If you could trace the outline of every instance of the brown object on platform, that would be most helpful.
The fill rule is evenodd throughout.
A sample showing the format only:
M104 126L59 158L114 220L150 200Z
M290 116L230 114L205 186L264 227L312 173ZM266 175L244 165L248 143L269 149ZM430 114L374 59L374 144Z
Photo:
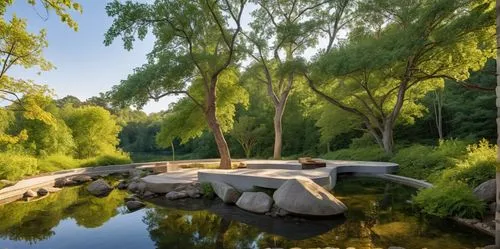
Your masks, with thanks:
M153 172L156 173L166 173L168 170L168 162L161 162L159 163L155 163L155 166L153 168Z
M301 163L302 169L314 169L324 167L326 167L326 163L324 161L316 160L313 159L309 157L305 157L303 158L299 158L299 163Z

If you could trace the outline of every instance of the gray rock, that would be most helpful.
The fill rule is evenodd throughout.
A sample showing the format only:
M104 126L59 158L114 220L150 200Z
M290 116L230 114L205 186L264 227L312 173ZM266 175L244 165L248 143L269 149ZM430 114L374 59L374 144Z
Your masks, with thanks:
M167 193L173 191L175 191L183 186L189 186L192 182L191 180L179 179L175 178L171 178L167 176L163 175L150 175L142 178L141 177L141 181L145 183L146 185L145 189L154 193L158 193L160 194ZM179 192L181 191L176 191Z
M190 186L188 187L183 191L187 193L190 198L199 198L201 197L201 193L200 189L197 188L193 186Z
M88 182L92 181L92 177L91 177L87 175L78 175L73 177L72 176L71 180L79 184Z
M182 192L172 191L168 193L167 193L165 197L169 200L175 200L185 198L189 197L187 196L189 195L185 192Z
M236 205L242 209L252 212L259 213L264 213L268 212L271 208L273 204L273 201L271 197L266 194L262 192L244 192L240 197L236 203Z
M136 192L138 188L138 182L131 182L127 187L128 190L132 192Z
M474 195L479 199L484 201L489 202L495 201L496 185L496 179L492 179L482 183L473 190Z
M123 180L121 181L117 184L116 188L122 190L127 189L128 185L128 182Z
M145 191L142 196L144 198L152 198L156 196L156 194L152 192L148 191Z
M44 188L41 188L37 190L37 194L40 196L44 196L50 193L49 192L48 190Z
M105 196L106 196L114 189L104 180L102 178L91 183L87 186L87 189L92 195L100 197Z
M304 177L296 177L298 178L288 180L277 189L273 195L273 199L278 207L282 208L291 213L304 215L323 216L328 216L340 214L346 211L347 207L326 190L312 181L311 179Z
M223 182L219 182L215 181L210 183L215 193L224 203L233 204L237 202L240 197L240 194L236 189L229 185Z
M126 202L126 207L127 205L128 210L133 211L143 208L145 205L144 203L139 201L133 200Z
M27 190L23 195L23 197L27 198L31 198L39 196L38 195L35 191L31 190Z

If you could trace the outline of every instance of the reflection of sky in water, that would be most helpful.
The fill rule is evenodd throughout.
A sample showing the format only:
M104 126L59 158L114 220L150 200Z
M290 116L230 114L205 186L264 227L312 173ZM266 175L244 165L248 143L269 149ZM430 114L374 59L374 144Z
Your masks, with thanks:
M114 217L107 221L103 226L96 228L86 228L78 226L75 220L71 219L62 220L57 227L53 228L55 235L46 240L37 242L31 245L27 242L19 241L10 241L0 239L0 248L15 249L26 248L49 249L92 249L105 248L128 249L155 248L154 243L149 237L147 226L141 221L144 214L144 209L133 213L122 214ZM113 239L110 239L111 235Z

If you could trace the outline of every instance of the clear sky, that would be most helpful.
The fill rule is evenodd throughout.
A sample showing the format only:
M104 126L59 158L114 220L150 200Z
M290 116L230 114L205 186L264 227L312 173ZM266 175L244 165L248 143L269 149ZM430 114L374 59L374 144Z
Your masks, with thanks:
M37 32L44 27L47 31L47 39L50 46L44 50L45 57L56 66L56 69L38 74L39 70L27 70L23 68L15 68L9 72L11 76L34 80L37 84L45 84L54 90L58 97L63 97L67 95L72 95L84 100L101 92L110 90L112 86L118 84L121 79L125 79L132 70L146 62L146 55L152 48L154 40L152 36L143 41L136 42L132 51L123 50L121 39L116 40L111 46L107 47L103 45L104 34L113 21L105 12L105 5L112 0L82 0L78 1L83 7L83 14L75 13L74 18L80 26L77 33L61 22L54 12L47 14L44 8L40 6L34 8L24 0L16 0L8 10L7 17L9 18L14 13L18 16L28 20L28 29L32 32ZM167 109L169 102L176 100L175 96L163 99L157 103L153 102L147 105L143 110L149 113Z

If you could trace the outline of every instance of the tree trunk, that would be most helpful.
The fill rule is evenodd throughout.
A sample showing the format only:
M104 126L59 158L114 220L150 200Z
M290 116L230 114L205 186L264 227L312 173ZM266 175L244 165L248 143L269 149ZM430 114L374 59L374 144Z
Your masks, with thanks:
M387 121L384 125L384 129L382 135L382 142L384 151L389 154L392 154L394 145L393 134L393 129L392 125L388 122Z
M175 161L175 149L173 141L171 142L172 152L172 161Z
M434 111L436 127L438 131L438 135L440 140L442 140L444 136L443 137L442 122L442 114L443 96L441 90L437 90L433 93L435 94L435 98L433 106L434 107Z
M500 50L497 48L500 47L500 0L496 0L496 28L497 50L497 77L496 98L497 116L496 120L497 124L497 145L500 145L500 63L498 62L500 58ZM497 162L496 185L496 203L495 222L496 226L495 241L496 248L500 248L500 222L499 224L500 218L500 174L498 166L500 162L500 149L497 149Z
M275 135L274 144L274 148L273 159L277 160L281 160L282 144L282 117L285 109L283 104L279 103L276 107L275 105L274 126Z
M214 135L215 140L218 150L220 158L220 169L231 169L231 161L230 152L226 141L219 123L216 117L215 101L211 102L213 103L209 103L209 107L207 108L206 115L208 125L210 129Z

